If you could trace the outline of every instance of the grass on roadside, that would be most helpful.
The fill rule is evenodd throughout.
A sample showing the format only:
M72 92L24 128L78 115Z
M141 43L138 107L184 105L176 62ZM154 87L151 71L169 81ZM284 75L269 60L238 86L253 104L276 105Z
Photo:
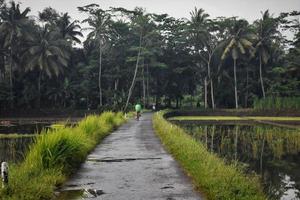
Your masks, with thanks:
M259 182L258 178L254 176L252 177L243 174L242 170L233 165L227 165L222 159L207 151L205 147L190 136L181 128L165 120L163 116L166 112L159 112L154 115L153 123L155 130L166 148L175 158L181 165L185 171L192 179L195 185L200 191L205 193L206 197L209 199L217 200L222 199L257 200L266 199Z
M231 116L177 116L168 118L170 120L177 120L184 121L182 120L193 121L238 121L255 120L274 121L300 121L300 117L275 117L263 116L265 117L259 116L249 116L245 117Z
M0 199L11 200L23 200L21 199L32 200L49 199L53 198L55 188L63 183L69 175L71 175L85 159L88 153L107 135L115 128L124 122L125 119L122 113L105 112L99 116L93 115L89 116L84 119L75 127L62 127L50 130L43 131L33 144L30 147L24 161L18 165L11 165L10 170L10 182L8 188L0 190Z

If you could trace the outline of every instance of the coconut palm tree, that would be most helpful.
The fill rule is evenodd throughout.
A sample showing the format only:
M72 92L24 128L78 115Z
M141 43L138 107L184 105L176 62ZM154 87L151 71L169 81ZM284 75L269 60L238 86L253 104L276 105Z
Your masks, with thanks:
M208 19L209 15L205 13L204 9L199 9L195 8L194 10L190 12L191 18L189 24L190 22L190 36L194 46L196 53L200 56L201 60L199 63L200 68L202 68L201 65L202 61L203 62L207 63L208 59L206 59L204 55L202 55L205 50L206 45L206 41L207 41L209 37L209 32L208 34L207 27ZM206 109L208 104L207 101L207 79L210 79L210 65L208 65L207 74L204 79L204 101L205 107Z
M267 64L270 57L270 49L272 45L272 40L275 39L276 35L278 32L277 28L278 24L276 20L271 16L270 15L268 10L266 10L263 14L262 12L262 17L261 19L256 21L254 24L256 26L257 38L257 42L255 46L255 51L256 51L259 58L259 68L260 80L263 97L264 99L265 97L265 89L263 79L263 75L262 70L263 64Z
M127 110L132 93L135 86L137 75L138 70L142 53L143 45L144 42L147 37L147 33L151 30L151 26L149 26L150 22L150 15L148 14L144 14L145 11L141 8L135 8L134 13L131 17L131 25L135 33L139 39L138 45L137 49L136 47L134 48L138 50L137 58L136 56L136 62L133 79L132 79L127 98L126 103L123 111L127 111Z
M235 101L235 106L237 110L238 108L238 100L237 81L237 76L236 71L237 61L239 58L241 54L245 54L248 49L251 53L253 52L253 48L251 40L251 39L255 38L253 34L249 33L248 27L248 23L243 20L238 20L237 22L235 18L233 22L234 22L232 27L229 27L229 32L230 34L228 39L224 41L226 45L221 58L223 61L230 53L233 60L234 66L233 65L234 71L234 81Z
M99 106L103 106L102 97L102 88L101 84L102 72L102 60L103 48L106 41L107 43L109 36L110 38L111 30L111 18L110 14L100 9L98 9L90 12L90 17L82 21L84 22L82 23L86 22L88 23L90 27L86 29L91 31L88 35L88 36L87 40L91 42L96 41L98 45L99 51L99 68L98 79L99 99Z
M77 37L83 37L83 35L80 31L81 27L80 26L76 20L72 22L70 21L71 17L67 14L69 13L66 13L58 19L56 23L57 27L61 34L63 38L68 40L73 41L80 44L81 42L79 38Z
M10 91L10 95L11 107L13 107L13 72L14 58L16 47L17 39L18 39L22 36L26 35L26 27L29 23L30 22L27 16L31 9L27 8L23 11L20 10L20 4L16 4L13 0L11 3L10 1L10 7L8 7L2 8L2 12L0 14L1 19L3 20L0 25L0 32L1 34L4 38L4 48L8 49L9 65L9 75Z
M43 74L44 74L51 78L54 75L59 76L68 65L69 54L68 49L68 44L66 40L61 39L60 35L57 31L51 30L47 25L43 28L37 27L37 31L35 36L33 40L28 43L28 47L25 52L23 56L23 60L25 61L25 70L28 71L39 70L38 85L38 107L40 106L41 86L41 81Z

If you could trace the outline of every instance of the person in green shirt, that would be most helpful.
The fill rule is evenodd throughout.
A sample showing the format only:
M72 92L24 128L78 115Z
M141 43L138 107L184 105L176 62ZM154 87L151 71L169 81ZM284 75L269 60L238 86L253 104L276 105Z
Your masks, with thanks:
M138 121L141 115L142 106L138 103L135 105L136 117L136 118Z

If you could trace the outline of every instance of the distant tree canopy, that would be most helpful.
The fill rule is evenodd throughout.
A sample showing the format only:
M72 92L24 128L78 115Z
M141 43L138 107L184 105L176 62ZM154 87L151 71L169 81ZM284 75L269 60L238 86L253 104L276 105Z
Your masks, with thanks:
M129 10L122 8L113 8L103 11L97 3L77 8L80 12L84 12L88 17L83 21L72 20L68 13L61 13L49 7L40 12L37 18L29 17L30 9L21 7L18 3L0 0L0 111L21 108L33 109L48 108L58 109L62 108L85 109L127 109L132 103L141 102L146 106L152 104L177 107L190 105L215 108L251 107L256 98L300 96L300 22L296 19L300 12L282 13L278 16L274 16L267 10L262 12L262 16L251 24L247 20L236 17L224 17L212 18L202 9L194 8L190 13L190 19L176 19L166 14L147 13L143 8ZM282 35L283 30L294 33L293 40L288 40ZM82 26L89 35L84 39Z

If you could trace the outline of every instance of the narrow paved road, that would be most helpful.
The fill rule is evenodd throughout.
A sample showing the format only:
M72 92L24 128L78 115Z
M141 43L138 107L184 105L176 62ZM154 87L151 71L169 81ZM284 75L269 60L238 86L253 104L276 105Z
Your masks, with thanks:
M152 114L144 113L140 121L131 120L107 137L88 157L87 161L83 164L81 168L66 184L62 190L62 194L67 196L59 199L74 199L73 195L78 191L85 189L96 189L98 194L94 199L117 200L198 200L203 199L198 193L194 191L193 187L189 179L183 172L174 160L163 148L159 140L155 135L152 126ZM91 196L84 192L86 197Z

